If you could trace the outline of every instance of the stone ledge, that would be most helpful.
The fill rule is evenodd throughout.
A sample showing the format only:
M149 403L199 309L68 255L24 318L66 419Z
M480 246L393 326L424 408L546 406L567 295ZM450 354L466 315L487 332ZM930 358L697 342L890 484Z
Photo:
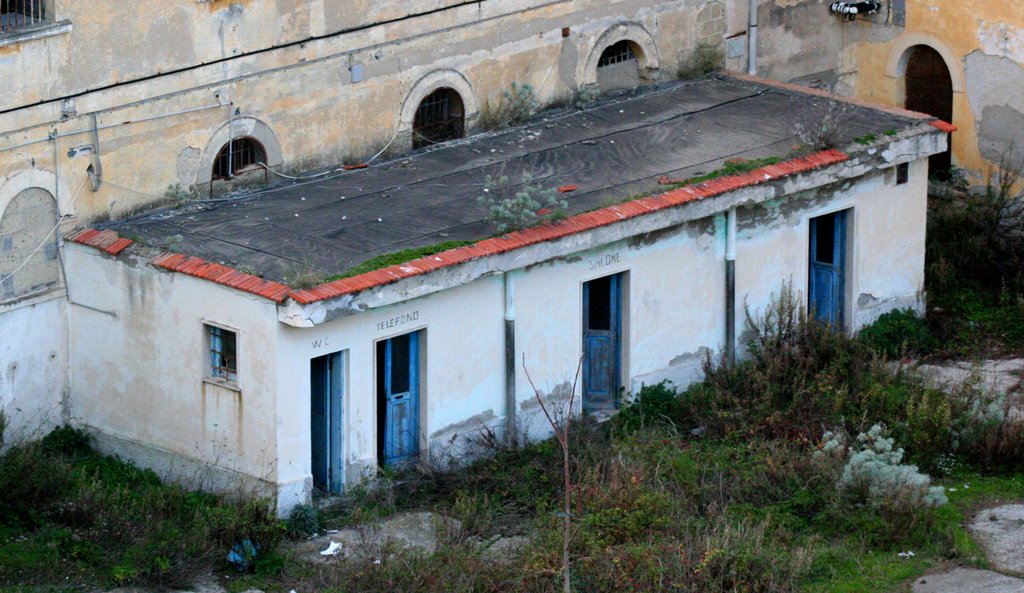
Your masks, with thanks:
M74 29L71 21L65 20L64 21L45 23L24 28L17 29L6 33L0 34L0 47L3 47L33 40L41 39L58 35L69 33Z

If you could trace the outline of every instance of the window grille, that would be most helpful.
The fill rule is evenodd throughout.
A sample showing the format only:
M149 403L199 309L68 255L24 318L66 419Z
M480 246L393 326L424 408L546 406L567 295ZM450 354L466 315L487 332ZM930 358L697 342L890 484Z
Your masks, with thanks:
M598 67L603 67L624 62L637 60L631 42L627 40L623 40L616 43L605 49L600 58L598 63Z
M451 88L442 88L428 95L418 106L414 121L413 132L413 148L418 148L463 137L464 133L464 106L460 95Z
M254 139L249 137L242 137L234 140L222 148L214 161L213 174L213 179L230 179L236 174L259 163L266 163L265 151L262 145Z
M213 377L227 380L237 382L236 334L232 331L213 326L205 325L209 340L210 374Z
M30 27L46 22L45 0L0 0L0 32L6 32Z

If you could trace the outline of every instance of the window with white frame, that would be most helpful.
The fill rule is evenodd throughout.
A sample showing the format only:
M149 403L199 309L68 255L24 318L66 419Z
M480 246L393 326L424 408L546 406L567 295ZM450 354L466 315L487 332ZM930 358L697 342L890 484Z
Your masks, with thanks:
M205 325L208 343L209 368L211 377L237 383L237 338L235 332L212 325Z

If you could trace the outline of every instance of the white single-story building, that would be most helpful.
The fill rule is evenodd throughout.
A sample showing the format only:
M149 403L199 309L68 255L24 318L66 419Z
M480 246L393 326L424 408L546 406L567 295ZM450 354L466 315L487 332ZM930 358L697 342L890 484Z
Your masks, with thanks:
M70 326L73 419L96 435L100 447L173 476L206 478L207 488L248 484L275 498L280 512L309 499L315 488L337 493L386 464L459 451L466 438L486 428L500 435L516 427L542 434L538 408L525 369L545 392L562 392L582 362L582 410L593 412L618 407L623 395L666 378L681 386L700 378L704 354L733 352L744 331L744 306L756 313L789 281L816 314L852 330L895 308L923 306L928 156L945 150L949 126L919 114L847 102L837 110L819 93L737 74L670 84L581 111L554 112L523 127L445 144L384 164L307 179L233 200L201 202L75 233L67 250L68 288L78 310ZM569 216L553 222L497 236L478 197L501 175L518 182L525 173L543 188L560 188ZM841 132L836 148L793 155L796 123L809 130L837 113ZM459 240L466 243L392 265L332 280L372 257ZM727 165L738 174L707 177Z

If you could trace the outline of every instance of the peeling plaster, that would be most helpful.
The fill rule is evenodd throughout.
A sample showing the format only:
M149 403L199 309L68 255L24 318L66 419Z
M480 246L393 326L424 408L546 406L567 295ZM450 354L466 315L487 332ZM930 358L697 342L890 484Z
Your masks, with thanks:
M987 21L978 19L978 37L980 49L985 53L990 55L1008 58L1018 63L1024 63L1024 30L1012 26L1005 23Z
M965 70L967 82L967 95L976 120L979 138L979 148L983 157L992 162L998 162L1014 146L1013 160L1024 158L1024 95L1020 91L1024 86L1024 67L1006 57L988 54L977 49L965 58Z

